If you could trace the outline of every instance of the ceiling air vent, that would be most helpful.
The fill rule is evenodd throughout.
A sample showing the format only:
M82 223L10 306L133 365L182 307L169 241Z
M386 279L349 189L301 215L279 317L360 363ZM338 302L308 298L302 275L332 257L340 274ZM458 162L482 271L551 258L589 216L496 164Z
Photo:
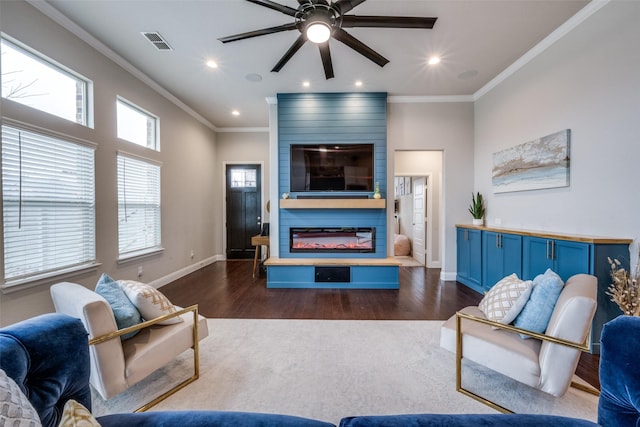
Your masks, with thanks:
M157 32L140 32L144 37L155 46L157 50L164 51L171 51L173 50L163 37Z

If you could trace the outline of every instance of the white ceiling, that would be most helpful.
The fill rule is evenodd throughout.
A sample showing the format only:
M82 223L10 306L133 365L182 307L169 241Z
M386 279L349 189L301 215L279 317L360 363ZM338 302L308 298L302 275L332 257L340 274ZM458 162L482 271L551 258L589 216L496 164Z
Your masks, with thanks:
M347 31L391 61L383 69L336 40L330 42L335 78L326 81L317 47L308 41L278 74L269 71L299 35L297 30L268 35L225 44L218 41L218 37L289 23L294 19L276 11L243 0L46 0L49 4L218 128L268 127L268 109L266 98L289 92L326 92L381 91L393 96L471 96L585 6L589 0L369 0L353 9L349 14L366 15L434 16L439 18L432 30L416 29L353 28ZM167 52L158 51L139 33L157 30L175 50ZM437 66L427 66L426 59L432 55L440 55L443 61ZM204 65L207 59L214 59L220 66L213 71ZM261 82L247 81L247 74L260 74ZM275 0L296 9L297 0ZM357 79L364 83L359 89L353 85ZM311 83L309 88L302 88L303 79ZM241 112L239 116L230 115L234 108Z

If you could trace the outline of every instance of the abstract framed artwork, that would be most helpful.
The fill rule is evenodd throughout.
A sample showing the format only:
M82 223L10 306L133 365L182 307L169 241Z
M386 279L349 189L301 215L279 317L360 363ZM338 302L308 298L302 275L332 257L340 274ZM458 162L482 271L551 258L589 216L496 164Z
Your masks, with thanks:
M499 193L565 187L570 185L570 129L566 129L498 152L493 154L492 184L494 193Z

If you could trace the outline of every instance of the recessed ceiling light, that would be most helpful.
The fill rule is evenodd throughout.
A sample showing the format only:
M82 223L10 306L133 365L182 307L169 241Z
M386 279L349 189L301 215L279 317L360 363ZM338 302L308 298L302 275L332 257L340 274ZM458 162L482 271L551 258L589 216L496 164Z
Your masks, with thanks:
M308 81L303 81L302 83L303 87L310 87L310 82Z
M436 56L433 56L429 58L428 63L430 65L435 65L439 63L440 63L440 58Z
M212 60L208 60L206 63L206 65L210 68L214 68L212 69L218 68L218 64L214 61Z
M234 110L230 113L235 116L239 116L240 114L241 113L237 110Z
M355 82L355 86L360 87L363 85L363 82L359 80Z

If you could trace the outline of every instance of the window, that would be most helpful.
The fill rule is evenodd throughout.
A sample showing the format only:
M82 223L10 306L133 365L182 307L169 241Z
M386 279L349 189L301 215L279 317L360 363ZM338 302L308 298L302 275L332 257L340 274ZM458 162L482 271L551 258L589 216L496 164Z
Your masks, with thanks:
M88 105L90 82L72 71L66 69L41 55L10 41L3 37L1 41L2 83L2 97L39 110L84 125L88 125Z
M231 187L233 188L252 187L256 187L256 169L237 168L233 168L230 172L231 172Z
M119 97L117 103L117 137L125 140L154 150L159 151L158 135L158 129L159 119L155 116Z
M120 152L117 159L118 203L118 213L119 253L120 259L129 258L161 250L161 230L160 221L161 217L160 200L160 166L149 161L140 159Z
M4 274L5 284L12 285L87 267L95 263L95 238L94 147L3 124L2 129L2 170L4 249Z

